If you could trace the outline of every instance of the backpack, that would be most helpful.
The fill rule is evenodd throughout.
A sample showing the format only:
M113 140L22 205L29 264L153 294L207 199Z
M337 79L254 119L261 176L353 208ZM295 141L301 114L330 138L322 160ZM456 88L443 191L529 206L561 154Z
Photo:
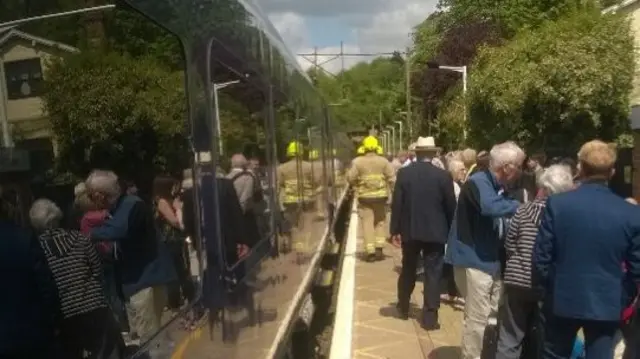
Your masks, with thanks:
M236 174L229 179L233 184L238 179L244 176L251 176L253 185L252 187L253 191L251 198L252 202L258 202L263 200L262 190L260 182L254 173L244 168L242 171Z

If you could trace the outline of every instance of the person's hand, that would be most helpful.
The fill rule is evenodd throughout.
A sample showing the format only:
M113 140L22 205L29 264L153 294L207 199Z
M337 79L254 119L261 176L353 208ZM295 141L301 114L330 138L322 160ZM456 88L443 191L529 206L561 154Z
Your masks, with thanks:
M243 258L247 255L249 251L249 247L247 245L243 244L238 244L237 247L237 251L238 259L242 259Z
M391 241L392 245L398 248L402 247L401 246L401 236L400 234L396 234L391 236Z

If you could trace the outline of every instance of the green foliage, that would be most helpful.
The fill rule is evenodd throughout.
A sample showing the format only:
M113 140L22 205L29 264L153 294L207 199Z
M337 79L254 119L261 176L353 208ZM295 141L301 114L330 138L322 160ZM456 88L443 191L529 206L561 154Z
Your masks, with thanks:
M182 50L178 38L150 21L140 14L129 10L114 9L105 20L105 32L110 50L121 53L125 53L131 56L136 57L146 56L154 58L166 65L171 67L172 70L182 70L184 66L182 56Z
M446 16L446 13L440 12L434 12L425 19L424 21L414 28L412 35L413 44L411 60L412 62L412 70L416 67L419 71L426 65L427 61L431 61L436 56L442 37L442 24Z
M470 133L472 141L484 148L494 141L516 140L531 148L548 148L553 147L574 148L586 140L597 137L612 141L626 128L629 108L629 98L634 70L634 50L628 22L618 16L602 15L596 10L576 12L555 22L548 22L536 31L522 33L506 46L498 48L484 48L479 54L469 81Z
M465 147L464 138L463 134L466 129L465 122L465 106L463 97L460 93L461 87L460 85L456 89L459 95L455 96L442 107L439 112L439 116L430 124L431 128L431 133L435 134L437 139L437 143L442 145L448 150L455 150Z
M184 116L186 108L182 74L169 72L155 60L148 58L134 59L114 53L107 54L88 51L49 63L46 80L45 109L49 116L60 150L59 163L63 169L81 175L96 167L110 168L126 176L133 176L145 170L155 171L178 172L188 163L184 128Z
M388 124L397 116L398 109L404 108L404 65L402 61L397 58L379 58L369 63L361 63L339 75L335 78L323 73L313 74L316 79L317 85L329 104L338 104L332 107L334 118L338 124L351 129L365 128L382 123L383 125ZM382 114L382 121L379 120Z
M600 7L595 0L506 0L502 1L488 0L440 0L439 7L447 9L448 14L447 19L449 26L479 20L487 21L498 24L507 36L511 36L522 29L535 28L549 20L555 20L577 9Z

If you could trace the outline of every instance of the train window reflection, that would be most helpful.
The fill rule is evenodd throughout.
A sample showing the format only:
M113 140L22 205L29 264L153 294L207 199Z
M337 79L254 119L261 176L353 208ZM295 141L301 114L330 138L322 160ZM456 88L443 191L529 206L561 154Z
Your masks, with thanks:
M202 272L198 255L200 241L195 232L192 200L186 199L192 177L183 175L194 165L185 123L187 105L181 48L178 39L137 13L124 7L94 13L88 19L82 14L41 19L0 30L2 62L9 65L37 63L42 65L41 78L30 67L31 76L10 73L0 76L0 89L7 80L14 90L37 86L37 91L22 91L24 96L9 96L5 110L16 158L26 157L26 165L0 172L0 198L8 199L14 213L23 214L23 220L13 224L35 234L51 270L60 301L54 309L63 313L55 327L63 330L55 346L65 350L61 357L83 357L82 350L95 354L91 343L101 343L95 328L108 328L115 350L132 352L156 335L161 328L178 317L187 322L197 319L184 309L199 297ZM16 6L0 7L0 20L8 21L33 16L76 10L54 2L32 7L14 2ZM59 244L64 242L77 249L66 253ZM29 352L23 357L48 357ZM45 348L44 343L29 343L32 347Z
M221 134L217 144L219 155L220 171L219 176L224 176L219 188L220 222L226 265L233 270L236 279L242 279L244 272L233 268L237 261L255 262L267 253L270 243L268 239L272 233L269 200L270 191L268 169L272 162L269 157L268 130L267 114L270 106L265 92L251 75L237 78L236 73L225 66L239 64L229 61L221 62L217 60L225 57L220 48L213 47L211 56L213 60L211 69L214 112L218 121L216 125ZM239 267L244 268L252 264L247 264Z

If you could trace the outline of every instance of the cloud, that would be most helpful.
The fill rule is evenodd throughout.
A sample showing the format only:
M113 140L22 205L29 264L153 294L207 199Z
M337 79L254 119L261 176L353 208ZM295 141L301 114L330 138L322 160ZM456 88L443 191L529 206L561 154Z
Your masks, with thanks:
M352 39L344 44L344 52L357 53L370 53L402 51L410 44L410 34L412 28L424 20L436 7L437 0L326 0L322 1L310 0L259 0L261 5L290 48L295 53L313 53L314 45L311 41L314 29L309 28L307 19L321 17L332 20L331 22L339 21L351 33L345 33L343 39ZM329 56L318 56L318 63L324 63L323 68L335 73L342 67L342 62L339 58L331 61ZM317 48L319 53L339 53L341 39L336 38L334 45ZM344 64L346 69L361 61L369 61L373 58L359 57L344 57ZM312 65L309 61L299 56L300 65L306 69Z

